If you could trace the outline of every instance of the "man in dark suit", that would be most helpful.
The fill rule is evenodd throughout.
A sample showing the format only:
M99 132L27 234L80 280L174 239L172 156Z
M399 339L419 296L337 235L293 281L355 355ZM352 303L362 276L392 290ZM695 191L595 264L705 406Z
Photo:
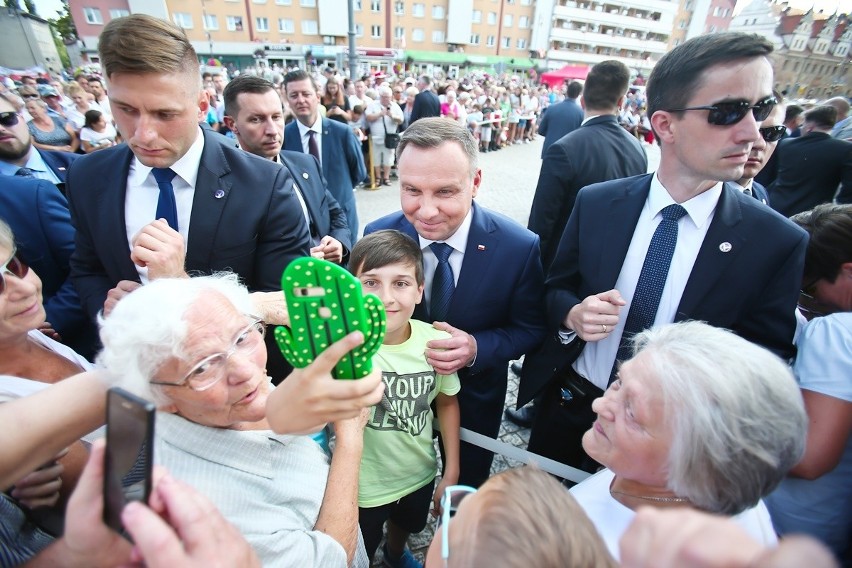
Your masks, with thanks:
M365 234L384 229L400 230L419 242L424 254L425 301L416 308L413 316L451 334L449 339L430 342L426 353L427 361L441 374L458 373L462 384L459 396L461 426L493 438L498 434L507 387L508 363L539 343L544 336L543 317L543 275L539 256L538 237L513 221L473 203L483 175L477 166L478 152L476 141L463 125L440 118L427 118L414 123L404 131L398 150L402 210L368 224ZM463 442L461 447L459 483L476 486L488 479L493 453Z
M542 160L549 147L564 136L580 127L584 117L584 113L578 102L578 98L583 91L583 84L577 81L571 81L567 88L567 97L563 102L547 107L538 126L538 133L545 135L542 151Z
M183 30L168 22L139 13L107 23L100 37L99 52L107 78L113 116L127 144L91 154L75 162L68 174L68 194L77 247L71 258L71 275L86 311L93 320L102 309L106 315L117 301L149 279L232 270L254 291L280 290L280 276L291 259L309 254L310 236L287 170L242 151L221 135L198 128L199 117L207 110L207 100L200 90L196 54Z
M438 97L432 90L432 79L427 75L422 75L418 80L417 87L420 92L415 97L414 103L409 122L409 125L422 118L433 117L441 117L440 101Z
M550 328L564 343L527 358L519 400L523 403L544 387L543 401L531 433L529 450L592 472L597 465L583 452L581 439L595 420L615 420L626 428L642 429L644 417L631 414L629 403L614 416L596 416L591 405L617 377L618 362L630 357L632 337L642 329L691 318L726 328L788 359L794 354L795 312L807 243L805 231L722 181L740 179L762 122L774 106L772 66L767 58L773 49L769 40L752 34L724 33L696 37L669 51L655 66L648 84L648 115L662 151L658 172L593 185L580 190L547 279L547 310Z
M785 130L780 140L788 138L797 138L801 136L801 125L803 118L804 109L796 104L786 104L783 123ZM777 177L778 169L778 153L773 151L769 159L754 178L755 182L765 189L771 185ZM767 199L766 203L768 203L768 191L767 194Z
M612 60L596 64L590 71L584 87L583 107L589 119L579 128L561 138L545 152L527 227L541 238L542 262L546 271L550 266L579 190L590 184L641 174L647 172L647 157L640 143L617 123L617 114L629 86L629 70L620 62Z
M774 155L778 142L786 133L786 128L782 123L785 111L785 106L784 102L779 102L767 118L763 121L759 130L760 136L754 143L745 166L743 175L738 181L730 183L732 187L741 191L745 194L753 197L765 205L769 205L769 197L766 188L756 180L756 176L769 162ZM780 96L777 92L776 99Z
M0 149L0 175L12 176L16 175L24 177L43 179L57 185L65 183L67 170L72 162L81 156L76 154L65 152L39 150L32 145L31 136L25 120L22 115L18 113L6 94L0 93Z
M811 209L815 206L836 199L837 203L852 203L852 142L830 137L830 132L836 121L836 110L833 106L821 105L805 112L801 137L782 141L777 148L779 167L777 179L768 187L771 207L786 217Z
M284 148L289 151L311 154L319 161L329 190L343 209L350 232L350 242L355 243L358 235L358 219L354 191L354 187L368 176L359 143L350 128L342 123L321 117L318 112L319 99L317 86L313 79L303 70L288 72L283 79L289 104L296 119L284 128Z
M42 283L42 297L49 327L59 334L60 340L91 361L94 356L97 336L94 324L83 311L78 294L69 277L70 272L69 261L74 248L74 232L66 199L54 185L44 180L13 176L3 180L0 192L0 216L11 228L14 234L18 254L38 275Z
M234 133L241 149L253 154L281 164L289 170L294 182L293 187L310 229L312 242L311 255L338 263L344 262L351 248L350 233L343 210L327 189L317 160L312 156L298 152L282 150L284 135L284 118L281 100L272 83L261 77L249 75L240 75L229 82L224 91L224 120L227 127Z

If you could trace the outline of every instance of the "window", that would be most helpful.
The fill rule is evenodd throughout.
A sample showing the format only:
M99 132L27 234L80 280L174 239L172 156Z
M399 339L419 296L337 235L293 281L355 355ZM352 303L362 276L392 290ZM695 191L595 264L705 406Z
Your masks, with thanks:
M300 6L305 7L316 7L316 0L300 0Z
M371 12L377 13L381 11L381 0L371 0Z
M470 44L473 45L479 45L480 41L480 35L478 34L472 34L470 40Z
M395 15L404 15L404 2L398 1L395 4L394 11Z
M402 27L398 26L394 28L394 38L398 40L400 40L404 38L405 32L404 27Z
M356 37L363 37L364 33L363 25L361 24L356 24L355 27Z
M115 19L117 18L129 16L130 14L129 10L121 9L109 9L110 19Z
M362 0L354 0L354 10L357 11L361 11L362 9Z
M210 14L203 14L203 24L205 30L218 30L219 28L218 19L216 15Z
M519 16L518 27L524 29L529 27L529 17L527 16Z
M503 25L505 27L512 27L513 23L513 15L511 14L506 14L505 16L504 14Z
M290 34L295 33L294 22L292 19L286 18L278 18L278 24L279 32L285 34Z
M226 19L227 31L243 31L243 24L241 16L227 16Z
M256 31L261 32L269 32L269 21L267 17L256 17Z
M486 43L487 47L494 47L495 45L495 36L491 35L490 34L487 38Z
M266 0L252 0L253 3L258 4L265 4L266 2Z
M85 19L88 24L98 25L102 25L103 21L100 9L96 8L90 8L86 7L88 8L84 8L84 13Z
M292 0L275 0L275 4L277 5L281 5L288 6L292 5Z
M713 15L714 17L718 17L721 16L722 10L723 9L719 6L715 6L714 8Z
M412 16L422 18L425 14L425 4L420 3L413 4L412 12Z
M424 40L424 30L421 28L414 28L412 31L412 41L415 42L423 42Z
M185 29L189 29L193 28L193 24L191 14L177 12L173 14L173 19L174 23L180 27Z
M316 20L301 20L301 30L303 34L308 35L318 35L318 24Z
M482 12L479 10L473 10L472 15L472 23L481 23L482 17Z
M520 0L520 4L526 6L531 5L531 0Z
M526 49L526 41L525 37L517 40L517 49L521 50Z
M434 30L432 33L432 42L435 43L443 43L445 42L445 38L444 31L442 30Z
M371 28L371 37L374 38L380 38L382 37L381 26L379 25L372 25Z
M433 20L434 19L443 19L444 17L444 8L443 6L435 5L437 6L433 6L432 13Z
M490 25L496 25L497 21L497 14L494 12L489 12L487 16L487 24Z

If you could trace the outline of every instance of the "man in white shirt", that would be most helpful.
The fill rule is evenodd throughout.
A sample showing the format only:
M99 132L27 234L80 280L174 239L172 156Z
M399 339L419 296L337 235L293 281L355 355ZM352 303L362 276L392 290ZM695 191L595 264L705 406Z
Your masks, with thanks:
M597 467L581 448L581 437L596 418L591 406L617 375L618 363L631 355L631 338L644 328L695 318L728 329L786 358L794 354L795 307L797 302L807 240L805 233L758 202L722 182L740 179L762 124L777 102L772 95L773 73L768 57L773 45L759 35L724 33L697 37L668 52L656 65L648 84L649 117L662 149L658 172L599 184L580 190L547 278L547 311L551 330L562 338L563 344L552 342L524 363L524 399L546 389L531 435L529 450L592 472Z

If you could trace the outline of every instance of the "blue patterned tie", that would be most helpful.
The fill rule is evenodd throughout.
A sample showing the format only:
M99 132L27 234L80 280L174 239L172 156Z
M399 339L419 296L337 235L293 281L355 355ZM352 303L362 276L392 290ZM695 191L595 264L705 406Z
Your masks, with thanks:
M438 261L434 274L431 287L430 306L430 316L433 321L446 321L446 317L455 287L454 277L452 269L448 261L449 257L452 252L452 247L444 243L431 243L430 248L435 255Z
M176 174L171 168L153 168L152 172L159 188L159 196L156 213L156 219L165 218L171 228L178 231L178 222L177 211L172 181Z
M663 218L657 227L650 242L633 297L610 377L610 383L614 380L618 361L628 360L631 354L631 340L633 336L653 326L677 241L678 231L678 220L688 212L680 205L672 204L660 211Z
M26 167L21 167L16 171L15 176L27 178L35 178L34 170Z

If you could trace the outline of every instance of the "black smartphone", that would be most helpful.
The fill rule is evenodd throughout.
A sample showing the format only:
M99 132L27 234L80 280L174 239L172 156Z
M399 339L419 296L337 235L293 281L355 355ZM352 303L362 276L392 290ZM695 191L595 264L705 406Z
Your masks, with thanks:
M103 516L105 524L117 532L126 536L121 520L121 513L125 505L131 501L141 501L147 503L151 492L153 459L154 428L156 405L115 386L107 392L107 424L104 484L104 509Z

